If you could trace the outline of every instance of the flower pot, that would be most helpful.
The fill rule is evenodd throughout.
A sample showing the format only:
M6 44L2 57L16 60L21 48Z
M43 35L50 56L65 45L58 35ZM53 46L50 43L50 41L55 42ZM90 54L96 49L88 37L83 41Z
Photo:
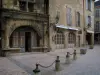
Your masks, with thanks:
M89 49L93 49L93 45L90 45Z

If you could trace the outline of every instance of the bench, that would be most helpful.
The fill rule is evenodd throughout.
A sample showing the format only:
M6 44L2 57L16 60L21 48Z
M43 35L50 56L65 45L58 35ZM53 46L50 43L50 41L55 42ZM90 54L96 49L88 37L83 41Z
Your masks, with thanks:
M80 49L80 54L86 54L87 50L88 49Z

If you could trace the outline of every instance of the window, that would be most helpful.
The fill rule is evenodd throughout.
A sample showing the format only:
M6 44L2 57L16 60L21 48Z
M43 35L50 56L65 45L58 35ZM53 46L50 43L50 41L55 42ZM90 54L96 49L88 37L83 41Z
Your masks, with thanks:
M31 37L32 35L31 41L32 39L32 47L37 47L37 38L38 40L37 35L35 32L32 32Z
M34 8L34 4L30 2L28 4L28 8L29 12L33 12Z
M78 12L76 12L76 19L75 17L76 21L76 26L78 26L79 28L80 24L80 13Z
M20 1L19 4L20 10L25 11L27 11L26 4L26 2L24 1Z
M10 40L10 47L13 48L24 47L24 45L25 41L24 43L25 37L23 32L15 32L11 35Z
M13 42L12 40L13 44L12 45L14 46L11 46L15 48L18 47L18 32L14 32L12 38Z
M93 1L89 0L86 0L86 8L91 11L91 2Z
M100 17L100 11L98 10L96 10L95 18L96 17Z
M24 32L20 32L19 35L19 41L20 39L19 43L19 47L23 48L25 43L24 39L25 41L25 36Z
M43 0L36 0L36 2L34 6L34 8L37 12L38 13L44 13L44 8L46 8L45 5L46 4L44 4L46 0L45 1ZM46 10L47 10L48 9L46 9Z
M88 28L91 27L91 16L88 16L87 19L87 26Z
M75 44L75 34L71 32L70 32L68 36L68 43L71 44Z
M57 33L55 36L55 44L64 44L64 34L62 33Z
M24 11L33 12L33 11L39 13L43 13L46 12L44 13L48 12L48 6L50 6L46 3L48 3L48 0L43 1L45 0L19 0L19 6L20 10Z
M71 8L67 7L67 25L71 26L72 24L72 17L71 12Z
M13 0L13 4L16 5L17 5L17 0Z
M47 14L49 13L49 0L44 0L44 13Z
M95 30L97 33L100 29L99 28L100 22L98 21L97 20Z

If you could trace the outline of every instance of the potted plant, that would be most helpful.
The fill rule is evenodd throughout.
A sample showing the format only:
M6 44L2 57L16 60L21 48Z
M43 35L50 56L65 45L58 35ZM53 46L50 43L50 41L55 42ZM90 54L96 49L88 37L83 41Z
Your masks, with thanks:
M90 45L89 49L93 49L93 45Z

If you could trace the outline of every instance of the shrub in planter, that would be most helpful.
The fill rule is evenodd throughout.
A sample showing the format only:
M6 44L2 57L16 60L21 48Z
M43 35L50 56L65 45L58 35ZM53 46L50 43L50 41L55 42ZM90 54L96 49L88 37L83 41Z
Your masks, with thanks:
M90 45L89 49L93 49L93 45Z
M87 50L85 49L80 49L80 54L86 54Z

